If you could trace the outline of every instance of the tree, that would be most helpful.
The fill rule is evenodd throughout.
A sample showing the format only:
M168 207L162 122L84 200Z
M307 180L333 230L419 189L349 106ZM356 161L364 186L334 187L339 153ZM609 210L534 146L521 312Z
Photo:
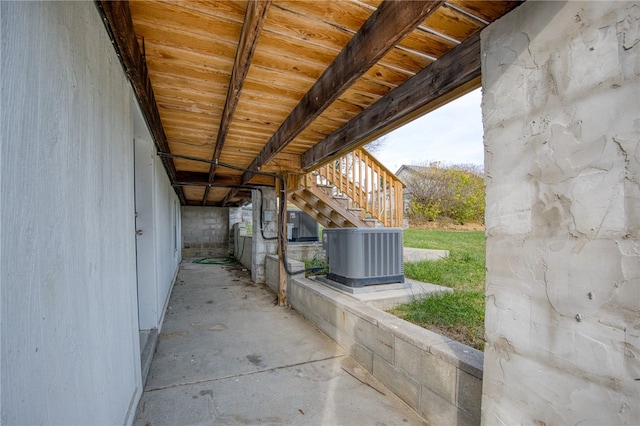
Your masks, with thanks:
M442 217L447 217L460 223L471 222L483 222L485 202L484 177L480 166L466 164L454 165L445 165L439 162L432 162L425 166L410 166L410 171L404 179L406 186L405 192L411 196L408 216L413 219L432 221Z
M386 136L383 136L363 146L368 151L373 154L379 153L382 149L388 140Z

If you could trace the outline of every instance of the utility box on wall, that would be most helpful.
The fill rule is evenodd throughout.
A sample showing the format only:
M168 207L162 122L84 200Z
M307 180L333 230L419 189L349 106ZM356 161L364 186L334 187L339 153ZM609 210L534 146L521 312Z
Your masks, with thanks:
M368 285L395 283L404 283L404 278L402 228L343 228L339 229L323 229L323 241L329 266L328 279L353 287L360 287Z

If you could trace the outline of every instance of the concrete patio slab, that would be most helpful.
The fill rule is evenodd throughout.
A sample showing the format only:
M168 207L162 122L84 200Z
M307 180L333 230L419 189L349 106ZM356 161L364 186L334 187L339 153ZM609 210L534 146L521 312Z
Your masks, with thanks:
M324 276L313 277L313 280L350 296L360 301L369 303L371 305L383 310L389 310L401 304L409 303L417 299L425 298L430 296L454 291L450 288L406 278L404 283L373 285L357 288L350 288L337 282L333 282Z
M449 257L449 250L422 249L418 248L403 247L403 258L404 262L408 262L433 261L443 259Z
M182 261L143 396L139 402L135 425L192 424L286 424L341 425L380 424L392 425L423 424L423 419L355 362L332 340L291 309L275 306L276 296L265 286L252 283L248 274L241 266L205 265Z

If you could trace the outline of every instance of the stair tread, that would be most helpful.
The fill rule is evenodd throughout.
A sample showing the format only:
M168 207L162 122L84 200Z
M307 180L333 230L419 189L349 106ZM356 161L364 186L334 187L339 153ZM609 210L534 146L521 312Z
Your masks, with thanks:
M325 227L369 227L377 225L379 222L375 218L365 217L366 211L363 207L349 206L353 201L348 195L340 193L335 195L327 189L334 189L335 185L330 185L319 183L308 186L302 186L294 191L290 192L290 199L291 201Z

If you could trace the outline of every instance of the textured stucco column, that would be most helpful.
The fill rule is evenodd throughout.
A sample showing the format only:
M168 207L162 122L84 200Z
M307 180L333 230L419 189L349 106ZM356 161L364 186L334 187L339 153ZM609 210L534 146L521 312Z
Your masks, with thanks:
M527 2L482 33L483 115L485 131L487 187L487 287L486 336L482 412L483 424L638 424L640 420L640 60L640 4L613 2Z
M265 188L261 190L252 190L253 223L252 254L252 265L251 270L252 280L257 283L265 283L265 259L267 254L277 254L277 240L271 239L277 237L277 199L275 190L272 188ZM261 218L260 209L263 208L263 218L264 222L261 223Z

